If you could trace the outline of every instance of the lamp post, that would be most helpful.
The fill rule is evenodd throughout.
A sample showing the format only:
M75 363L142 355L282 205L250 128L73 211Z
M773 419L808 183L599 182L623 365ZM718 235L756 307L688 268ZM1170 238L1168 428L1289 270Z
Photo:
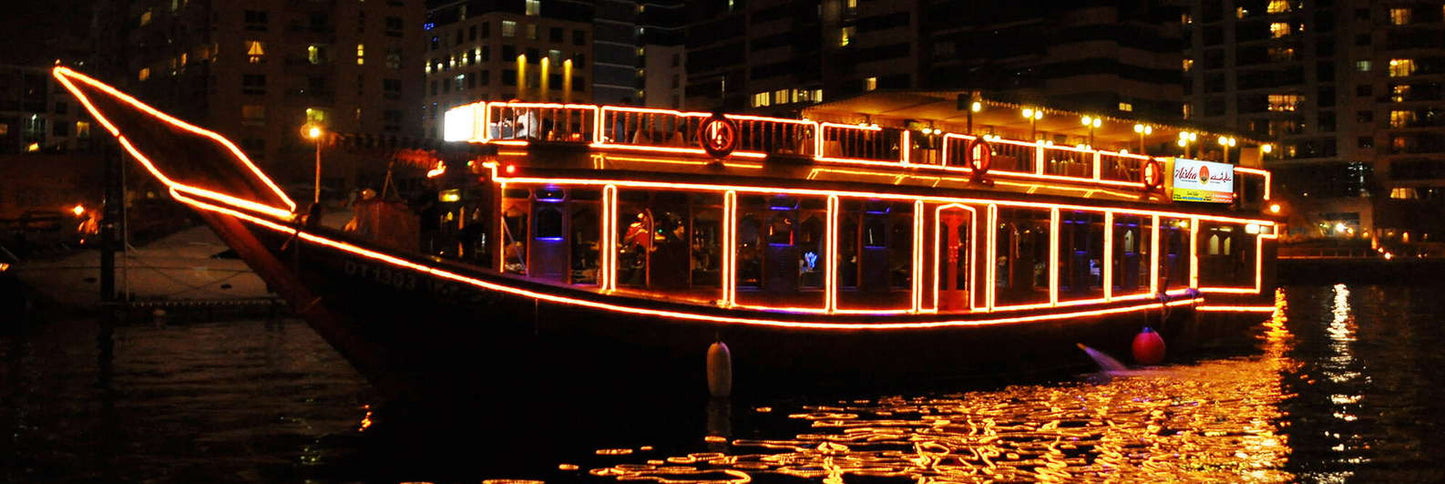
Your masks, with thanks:
M1037 121L1043 117L1043 113L1041 109L1031 108L1023 108L1022 113L1023 117L1030 120L1031 131L1030 136L1031 140L1037 141L1037 136L1036 125Z
M321 167L321 140L325 131L319 125L309 124L303 128L304 135L315 143L315 174L314 183L313 206L319 206Z
M1236 138L1225 136L1220 136L1217 141L1222 147L1222 163L1228 163L1228 151L1230 147L1236 146L1237 142Z
M1152 126L1141 124L1143 123L1136 123L1133 127L1134 132L1139 135L1139 150L1140 154L1147 154L1145 148L1145 137L1152 134Z
M1197 140L1197 133L1182 131L1179 134L1177 144L1183 149L1183 158L1189 158L1189 145Z
M1086 115L1081 118L1081 123L1088 128L1088 146L1092 149L1095 139L1095 129L1100 127L1102 123L1101 117L1094 117Z

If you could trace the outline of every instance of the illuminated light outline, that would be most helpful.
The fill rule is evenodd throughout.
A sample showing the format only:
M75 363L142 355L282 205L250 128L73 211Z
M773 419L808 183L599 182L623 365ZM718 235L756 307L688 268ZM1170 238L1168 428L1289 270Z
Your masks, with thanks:
M1252 223L1272 227L1276 225L1275 221L1260 219L1246 219L1230 217L1144 209L1122 208L1105 208L1068 204L938 196L934 195L920 196L878 192L865 192L738 185L719 185L700 183L658 182L634 180L572 178L515 177L493 177L497 180L513 183L601 185L614 184L621 186L655 188L674 190L697 190L720 191L732 190L750 193L782 193L798 195L823 196L834 195L850 198L863 198L908 201L922 200L926 202L950 203L994 204L1024 207L1072 210L1102 213L1106 211L1139 215L1161 215L1173 218L1192 218L1206 221L1245 224Z
M198 196L202 198L213 198L226 204L237 205L235 207L256 209L256 211L263 212L274 215L278 218L283 218L283 220L289 220L290 212L279 212L273 211L274 208L267 205L257 204L257 202L246 201L246 199L239 199L231 196L220 194L215 194L215 192L207 191L204 189L192 188L192 186L181 185L181 183L174 183L172 182L167 184L172 186L172 195L179 199L184 199L194 206L203 208L207 207L224 210L214 205L206 204L204 202L200 202L195 199L190 199L186 196L181 194L186 194ZM152 110L145 105L137 103L137 107L141 108L148 113L157 116L163 120L170 121L183 129L188 130L203 136L211 137L211 139L217 140L229 149L233 150L234 155L236 155L257 175L259 175L263 182L270 186L283 200L293 207L293 202L282 193L272 182L257 169L243 153L238 152L235 146L217 134L211 133L211 131L205 131L181 122L182 121L175 120L158 111ZM139 155L130 144L127 140L120 136L120 134L114 125L109 123L103 116L100 116L91 103L88 103L88 98L84 98L84 94L79 94L78 90L75 90L74 84L72 84L67 80L59 69L65 69L63 68L57 68L55 74L56 74L56 78L61 79L62 84L64 84L82 100L82 103L87 104L87 108L91 109L93 114L97 114L97 118L101 118L107 129L113 131L114 134L117 134L117 139L121 139L121 143L126 144L127 149L135 155ZM111 94L117 94L117 98L121 98L121 100L134 101L134 100L119 92L93 81L90 79L82 77L77 77L87 82L87 84L97 85L101 90L111 92ZM158 175L158 178L165 182L169 182L169 179L163 178L162 173L155 169L155 166L151 165L146 168L152 171L153 175ZM1218 217L1198 217L1197 214L1194 218L1195 222L1194 233L1198 230L1198 220L1202 220L1202 218L1220 218L1220 220L1230 220L1230 218ZM320 243L323 241L327 241L332 244L341 244L327 240L327 238L316 237L316 235L306 234L310 236L305 238L313 238ZM261 221L257 218L249 217L249 215L240 214L240 212L233 212L237 217L250 218L250 220ZM1274 222L1264 221L1259 223L1262 225L1273 225ZM1136 211L1130 211L1130 209L1117 209L1117 211L1126 212L1138 212ZM915 197L916 204L920 204L923 200ZM1052 211L1058 212L1059 205L1055 205ZM1083 208L1089 211L1095 211L1095 209L1087 208ZM277 225L277 227L272 227L284 231L285 231ZM1191 244L1196 244L1196 240L1191 240ZM137 159L142 159L143 156L137 156ZM337 249L344 249L344 247L337 247ZM1198 254L1194 253L1194 257L1198 257ZM1052 276L1056 276L1056 269ZM614 191L616 191L616 186L613 186ZM997 210L991 205L991 209ZM1056 242L1054 247L1052 248L1056 250ZM1105 214L1107 214L1107 209L1104 210ZM1053 236L1056 237L1056 230ZM145 162L149 162L148 158ZM613 215L617 215L615 211ZM612 283L616 283L615 279Z
M971 183L970 178L950 177L943 174L919 173L873 172L848 170L834 167L811 167L808 179L817 179L817 173L830 173L878 177L888 177L896 180L908 177L913 177L923 179L931 178L934 182L932 186L937 187L939 182ZM1106 188L1094 187L1088 187L993 180L996 185L1004 185L1029 188L1031 193L1041 188L1051 190L1078 192L1082 193L1081 198L1093 198L1093 194L1098 193L1109 195L1123 199L1138 200L1138 193L1114 191ZM886 162L866 162L864 163L891 166L898 165ZM1006 175L1021 175L1016 172L999 172L992 171L988 173L1000 173ZM934 165L909 165L913 167L937 167ZM958 168L946 167L955 170Z
M922 200L916 200L913 209L912 265L911 286L911 313L919 313L922 309L923 291L922 284L924 265L923 243L924 233L924 204Z
M1159 282L1160 276L1159 272L1160 224L1160 216L1156 214L1152 216L1151 237L1150 272L1151 276L1150 281L1150 290L1151 294L1155 294L1159 293Z
M144 166L164 184L172 188L177 188L194 195L234 205L289 220L298 206L277 186L237 147L223 136L187 123L157 110L114 88L63 66L56 66L51 73L114 136L118 139L128 152L141 161ZM180 183L166 177L142 154L130 144L120 131L93 103L86 94L74 85L72 78L97 89L134 108L174 127L209 139L222 145L287 206L285 210L213 191Z
M717 161L686 160L678 159L654 158L640 158L617 156L599 155L601 163L615 162L616 163L637 163L660 164L671 164L693 166L709 166ZM729 162L726 167L734 168L760 169L764 167L761 163L734 162ZM604 169L599 166L598 169Z
M616 281L617 218L617 198L618 190L615 185L604 185L603 190L603 209L604 213L603 234L602 241L604 245L603 256L605 263L603 267L603 291L613 291L617 290Z
M1144 161L1159 159L1140 154L1047 144L1041 140L1032 143L995 137L992 142L1035 148L1035 173L1000 170L996 171L1014 176L1086 183L1106 184L1143 189L1143 183L1102 179L1102 156L1113 156ZM652 151L656 148L662 148L664 152L703 154L701 150L693 151L670 151L684 148L651 146L603 141L604 121L608 112L625 112L669 115L681 118L708 117L709 113L680 111L667 109L620 106L602 106L585 104L491 101L459 106L449 111L484 105L482 127L490 126L492 107L555 109L574 109L589 112L594 116L594 147L628 150ZM918 165L910 163L910 150L902 150L901 163L885 160L871 160L823 156L823 129L828 128L876 131L884 129L875 125L856 125L796 119L730 114L725 114L728 119L808 126L815 127L814 160L841 163L881 164L895 167L900 164L938 169L972 171L968 168L948 166L948 139L977 140L977 136L949 133L944 134L943 159L941 165ZM1094 154L1094 172L1092 177L1074 177L1044 174L1043 150L1059 150ZM1263 176L1265 180L1264 200L1272 199L1271 173L1266 170L1235 166L1236 171ZM518 146L526 146L526 140L490 140L485 132L480 141ZM739 152L742 157L766 158L767 154L758 152ZM912 139L907 129L900 131L904 141Z
M698 322L722 322L753 326L854 331L920 329L985 326L1107 315L1148 310L1159 307L1157 303L1065 313L1058 313L978 320L957 320L921 322L875 323L835 323L773 320L692 313L677 311L648 309L554 295L481 280L417 263L288 227L237 211L203 202L172 190L172 195L182 202L197 208L240 218L283 234L292 234L301 240L347 252L370 259L476 287L554 303L641 315L665 317ZM1203 298L1196 297L1166 302L1165 306L1173 307L1203 304Z
M1059 231L1061 215L1061 210L1057 207L1052 207L1050 214L1050 259L1049 268L1050 272L1049 279L1049 302L1050 306L1057 306L1059 303L1058 293L1059 289Z
M838 240L840 199L835 195L829 195L826 204L826 214L825 259L828 261L825 266L824 282L825 288L825 312L832 313L838 310L837 300L838 260Z
M965 210L969 212L969 236L965 242L967 246L969 275L967 275L968 309L971 311L977 308L974 303L975 277L977 267L976 246L973 241L977 225L977 210L970 206L954 203L936 207L934 213L934 256L933 285L933 312L939 311L939 285L944 271L940 270L945 259L940 256L942 249L941 227L945 225L942 222L942 214L944 210L956 208Z
M690 313L677 311L639 308L544 293L481 280L409 261L303 231L296 230L251 215L202 202L176 192L171 192L178 200L198 208L244 219L280 233L293 234L302 240L415 271L485 289L561 304L640 315L655 316L698 322L722 322L753 326L766 326L787 328L856 331L881 330L926 329L999 325L1106 315L1149 310L1160 306L1154 303L1149 304L1064 313L1059 313L978 320L957 320L922 322L876 323L835 323L773 320ZM1168 301L1166 307L1195 306L1203 303L1203 297Z
M1263 198L1266 202L1271 199L1272 191L1272 172L1266 170L1237 166L1232 169L1237 172L1238 172L1262 175L1264 179L1264 191Z
M1197 217L1192 217L1190 224L1190 285L1189 287L1197 289L1199 286L1199 276L1198 243L1200 225L1200 219Z
M988 262L985 266L987 284L985 298L985 310L991 312L995 310L995 288L997 280L996 268L997 254L997 230L998 209L996 204L989 204L987 217L988 225L986 232L987 245L985 249Z
M239 208L244 208L255 212L264 213L280 219L289 221L294 219L294 213L282 210L278 208L208 190L193 187L173 181L164 175L159 169L155 167L151 160L133 146L125 136L117 134L116 138L123 148L128 152L154 176L169 188L196 196L230 204Z
M724 193L723 249L723 305L727 308L736 304L736 263L735 259L736 243L736 223L737 191L729 190Z
M1273 312L1277 309L1276 306L1225 306L1201 305L1194 308L1198 311L1211 312Z
M1102 270L1104 301L1113 301L1113 292L1112 288L1113 278L1112 268L1114 260L1113 233L1115 229L1113 212L1104 212L1104 234Z

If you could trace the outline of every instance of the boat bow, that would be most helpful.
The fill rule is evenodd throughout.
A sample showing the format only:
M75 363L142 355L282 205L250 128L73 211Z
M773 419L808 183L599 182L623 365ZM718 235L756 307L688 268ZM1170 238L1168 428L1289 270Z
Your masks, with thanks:
M52 72L56 79L87 108L90 114L116 138L123 148L179 198L198 198L284 221L293 220L297 205L229 140L214 132L192 125L160 111L95 79L62 66L56 66Z

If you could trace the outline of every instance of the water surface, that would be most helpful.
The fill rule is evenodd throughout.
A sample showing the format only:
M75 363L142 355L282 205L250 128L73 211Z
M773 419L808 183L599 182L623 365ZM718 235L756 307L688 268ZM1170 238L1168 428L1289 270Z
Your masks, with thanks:
M116 328L108 339L94 321L56 322L22 336L0 338L0 460L5 481L150 481L155 482L421 480L474 482L489 479L614 482L618 480L772 482L1086 481L1435 482L1445 480L1445 296L1441 287L1293 286L1278 293L1279 311L1260 327L1256 347L1110 375L1086 374L1050 380L907 394L793 395L756 400L710 401L697 393L618 394L614 392L515 394L499 387L494 401L443 414L377 400L355 372L301 322L245 321Z

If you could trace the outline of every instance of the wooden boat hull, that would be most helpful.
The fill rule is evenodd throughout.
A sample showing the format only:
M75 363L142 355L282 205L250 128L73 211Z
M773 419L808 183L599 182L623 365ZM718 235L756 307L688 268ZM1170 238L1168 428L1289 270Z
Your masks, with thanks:
M916 387L967 379L990 379L1065 372L1092 371L1094 363L1076 346L1081 343L1127 360L1130 341L1145 324L1160 330L1176 357L1219 341L1247 342L1245 327L1265 318L1257 314L1225 319L1214 313L1201 318L1192 305L1029 322L894 329L814 329L699 321L636 314L549 301L488 289L293 236L242 218L202 211L224 239L239 248L254 240L264 251L239 250L256 268L278 265L279 271L258 270L276 287L304 286L308 293L291 299L300 314L387 395L443 395L484 398L504 389L538 384L615 386L619 388L682 387L705 392L704 359L709 344L721 340L730 347L739 392L814 391L825 389ZM471 278L488 279L487 273L437 259L393 257Z

